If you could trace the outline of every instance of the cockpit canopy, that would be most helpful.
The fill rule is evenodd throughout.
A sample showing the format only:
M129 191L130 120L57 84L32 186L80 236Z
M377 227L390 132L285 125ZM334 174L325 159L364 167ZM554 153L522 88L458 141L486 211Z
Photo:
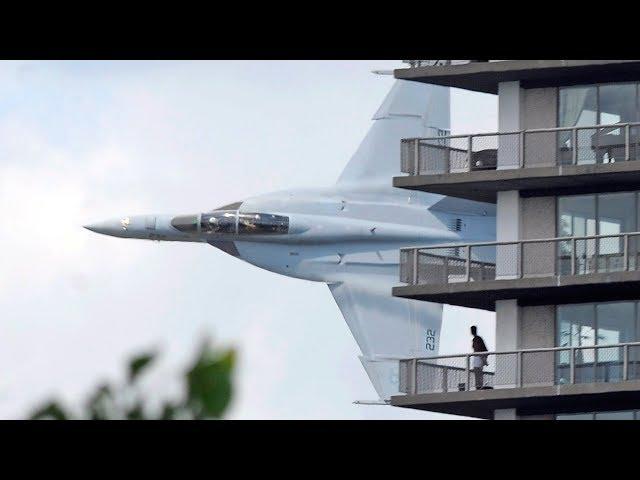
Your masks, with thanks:
M238 213L238 234L258 234L262 235L269 234L287 234L289 230L289 217L278 215L262 213Z
M171 222L172 226L185 233L202 233L252 235L264 235L287 234L289 230L289 218L286 216L263 213L238 212L237 210L216 210L216 211L194 215L178 216L173 218Z
M171 225L178 230L185 233L197 233L198 227L198 215L186 215L182 216L178 216L174 217L171 221Z
M232 234L236 234L237 211L215 211L210 213L203 213L201 216L200 226L203 233L211 233Z

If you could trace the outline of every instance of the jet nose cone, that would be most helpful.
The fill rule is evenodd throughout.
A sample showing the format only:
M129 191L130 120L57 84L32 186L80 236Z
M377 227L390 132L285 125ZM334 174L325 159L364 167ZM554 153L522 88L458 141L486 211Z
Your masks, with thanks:
M99 222L83 225L83 228L87 229L96 233L107 235L116 236L122 236L124 229L121 220L116 220L112 219Z

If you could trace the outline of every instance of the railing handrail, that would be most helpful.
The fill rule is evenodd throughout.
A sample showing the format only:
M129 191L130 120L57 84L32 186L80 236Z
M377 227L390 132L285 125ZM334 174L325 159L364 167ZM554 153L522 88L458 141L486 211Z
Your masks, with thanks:
M402 141L421 141L440 140L460 138L479 137L509 135L517 135L531 133L545 133L562 131L585 130L604 128L617 128L629 126L640 126L640 122L623 122L625 123L605 124L601 124L585 126L561 127L554 127L518 130L502 132L492 132L469 134L460 134L443 136L429 137L413 137L403 138Z
M463 358L476 356L505 355L551 352L564 351L570 351L590 349L611 348L619 348L640 346L640 342L626 342L626 343L595 345L574 346L560 347L543 347L528 349L498 351L476 352L429 357L378 356L377 358L381 360L412 361L433 361L442 359Z
M470 243L450 244L441 244L419 247L407 247L401 248L401 251L416 251L433 249L454 248L479 247L488 246L496 246L513 245L529 243L558 242L564 241L595 240L605 238L610 238L640 235L640 231L633 232L626 232L615 234L609 234L582 236L555 237L534 239L527 239L511 241L502 241Z

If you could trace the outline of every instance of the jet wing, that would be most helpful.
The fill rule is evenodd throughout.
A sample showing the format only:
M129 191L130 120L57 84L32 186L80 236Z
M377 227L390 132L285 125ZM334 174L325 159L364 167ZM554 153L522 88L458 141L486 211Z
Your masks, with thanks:
M375 389L382 400L388 400L390 396L399 394L398 362L388 359L399 357L425 357L437 355L438 350L442 316L442 305L426 302L393 297L391 293L391 285L399 283L395 275L367 282L351 281L329 284L329 288L351 331L362 352L360 359Z
M450 127L449 89L445 87L401 80L397 80L373 118L374 122L366 136L338 179L338 185L365 185L391 187L392 177L400 175L400 151L401 139L423 137L438 136L448 132Z
M385 400L398 393L398 362L384 357L436 356L438 351L443 305L393 297L390 289L399 282L397 265L386 272L360 276L354 272L337 282L328 284L332 294L362 352L361 361L380 398ZM392 178L401 174L400 157L401 139L406 138L441 136L450 132L449 88L401 80L397 80L373 118L374 123L337 181L338 188L346 190L375 189L392 189Z

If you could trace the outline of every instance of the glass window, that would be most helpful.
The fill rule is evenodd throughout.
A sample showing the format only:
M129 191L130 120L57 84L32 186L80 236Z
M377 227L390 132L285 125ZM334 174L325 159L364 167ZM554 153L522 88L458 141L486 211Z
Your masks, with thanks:
M634 411L618 411L616 412L603 412L595 414L595 420L634 420Z
M568 127L596 125L598 120L597 105L597 86L579 86L575 87L561 88L559 92L559 127Z
M557 229L559 237L586 236L595 235L597 230L596 219L596 195L577 195L577 196L558 197L558 222ZM595 239L575 241L576 273L586 273L594 268L591 259L595 249ZM558 246L558 270L561 275L570 275L572 270L572 242L560 242Z
M626 232L636 232L636 202L635 193L626 192L622 193L598 194L598 235L614 235ZM598 271L624 271L624 260L623 256L624 246L624 241L622 237L598 239Z
M594 420L594 414L590 413L581 413L579 414L560 414L556 415L556 420Z
M602 235L623 233L636 231L636 201L634 192L624 192L622 193L611 193L598 195L598 233Z
M236 234L236 211L216 211L208 213L203 213L201 217L201 229L203 233L232 234Z
M617 84L601 85L599 88L599 113L600 117L598 123L603 124L628 123L637 121L636 102L636 83L628 83L626 84Z
M596 199L595 195L576 195L574 196L558 197L558 234L560 237L571 236L587 236L596 234Z
M636 97L636 84L612 84L610 85L603 85L599 87L599 124L613 124L635 122L637 118ZM598 130L595 149L598 163L611 163L617 161L624 161L626 154L624 129L618 128L603 128Z
M239 213L238 226L238 230L239 234L258 234L262 235L279 234L284 234L288 233L289 223L289 217L271 214L257 213Z
M588 126L597 124L598 117L597 100L597 86L580 86L578 87L561 88L559 92L559 110L558 127ZM587 130L579 130L577 138L577 145L573 145L573 135L571 131L559 131L557 139L561 164L573 164L573 152L576 148L577 164L594 163L596 158L595 152L589 147L593 131Z
M566 347L590 346L595 344L595 310L593 304L576 304L574 305L561 305L557 307L557 333L556 340L557 346ZM580 349L575 351L575 379L577 383L583 383L592 379L586 377L593 373L583 365L593 363L594 355L593 349ZM561 384L570 383L570 351L560 351L557 355L557 382Z
M621 123L637 122L640 118L638 107L638 83L617 83L609 84L568 87L559 89L558 127L586 127L598 125L611 125ZM576 131L576 145L573 145L573 133L569 131L558 132L559 162L563 164L572 164L574 152L578 164L608 163L626 160L626 152L623 128L582 128ZM636 159L636 146L631 144L630 159ZM636 134L636 127L632 127L632 138Z
M636 341L635 328L635 302L628 301L626 302L613 302L597 304L596 307L597 329L597 342L599 345L632 342Z
M609 345L640 341L640 331L637 315L638 302L634 301L563 305L557 306L556 321L557 328L556 347L580 347L596 345ZM575 383L605 382L620 381L622 377L622 368L623 352L621 347L599 348L595 357L596 350L588 348L575 350ZM562 351L557 353L556 377L559 384L570 383L570 351ZM629 378L634 378L634 349L631 348Z
M605 194L558 197L557 236L562 237L577 237L597 235L617 235L638 230L638 192L622 192ZM581 274L593 272L611 272L624 270L624 239L619 237L597 239L578 239L575 243L576 274ZM561 276L571 274L571 242L567 241L558 244L558 271ZM629 239L629 253L628 260L630 269L636 269L640 248L640 239L632 235Z
M576 304L574 305L562 305L558 306L558 322L559 328L558 340L559 346L587 346L595 344L595 312L593 304Z
M635 320L635 302L614 302L596 305L597 331L597 344L602 345L623 343L635 341ZM623 377L623 350L619 347L597 349L597 380L603 382L620 381Z
M632 411L607 412L591 413L565 414L560 414L556 415L556 420L635 420L640 419L639 411Z

